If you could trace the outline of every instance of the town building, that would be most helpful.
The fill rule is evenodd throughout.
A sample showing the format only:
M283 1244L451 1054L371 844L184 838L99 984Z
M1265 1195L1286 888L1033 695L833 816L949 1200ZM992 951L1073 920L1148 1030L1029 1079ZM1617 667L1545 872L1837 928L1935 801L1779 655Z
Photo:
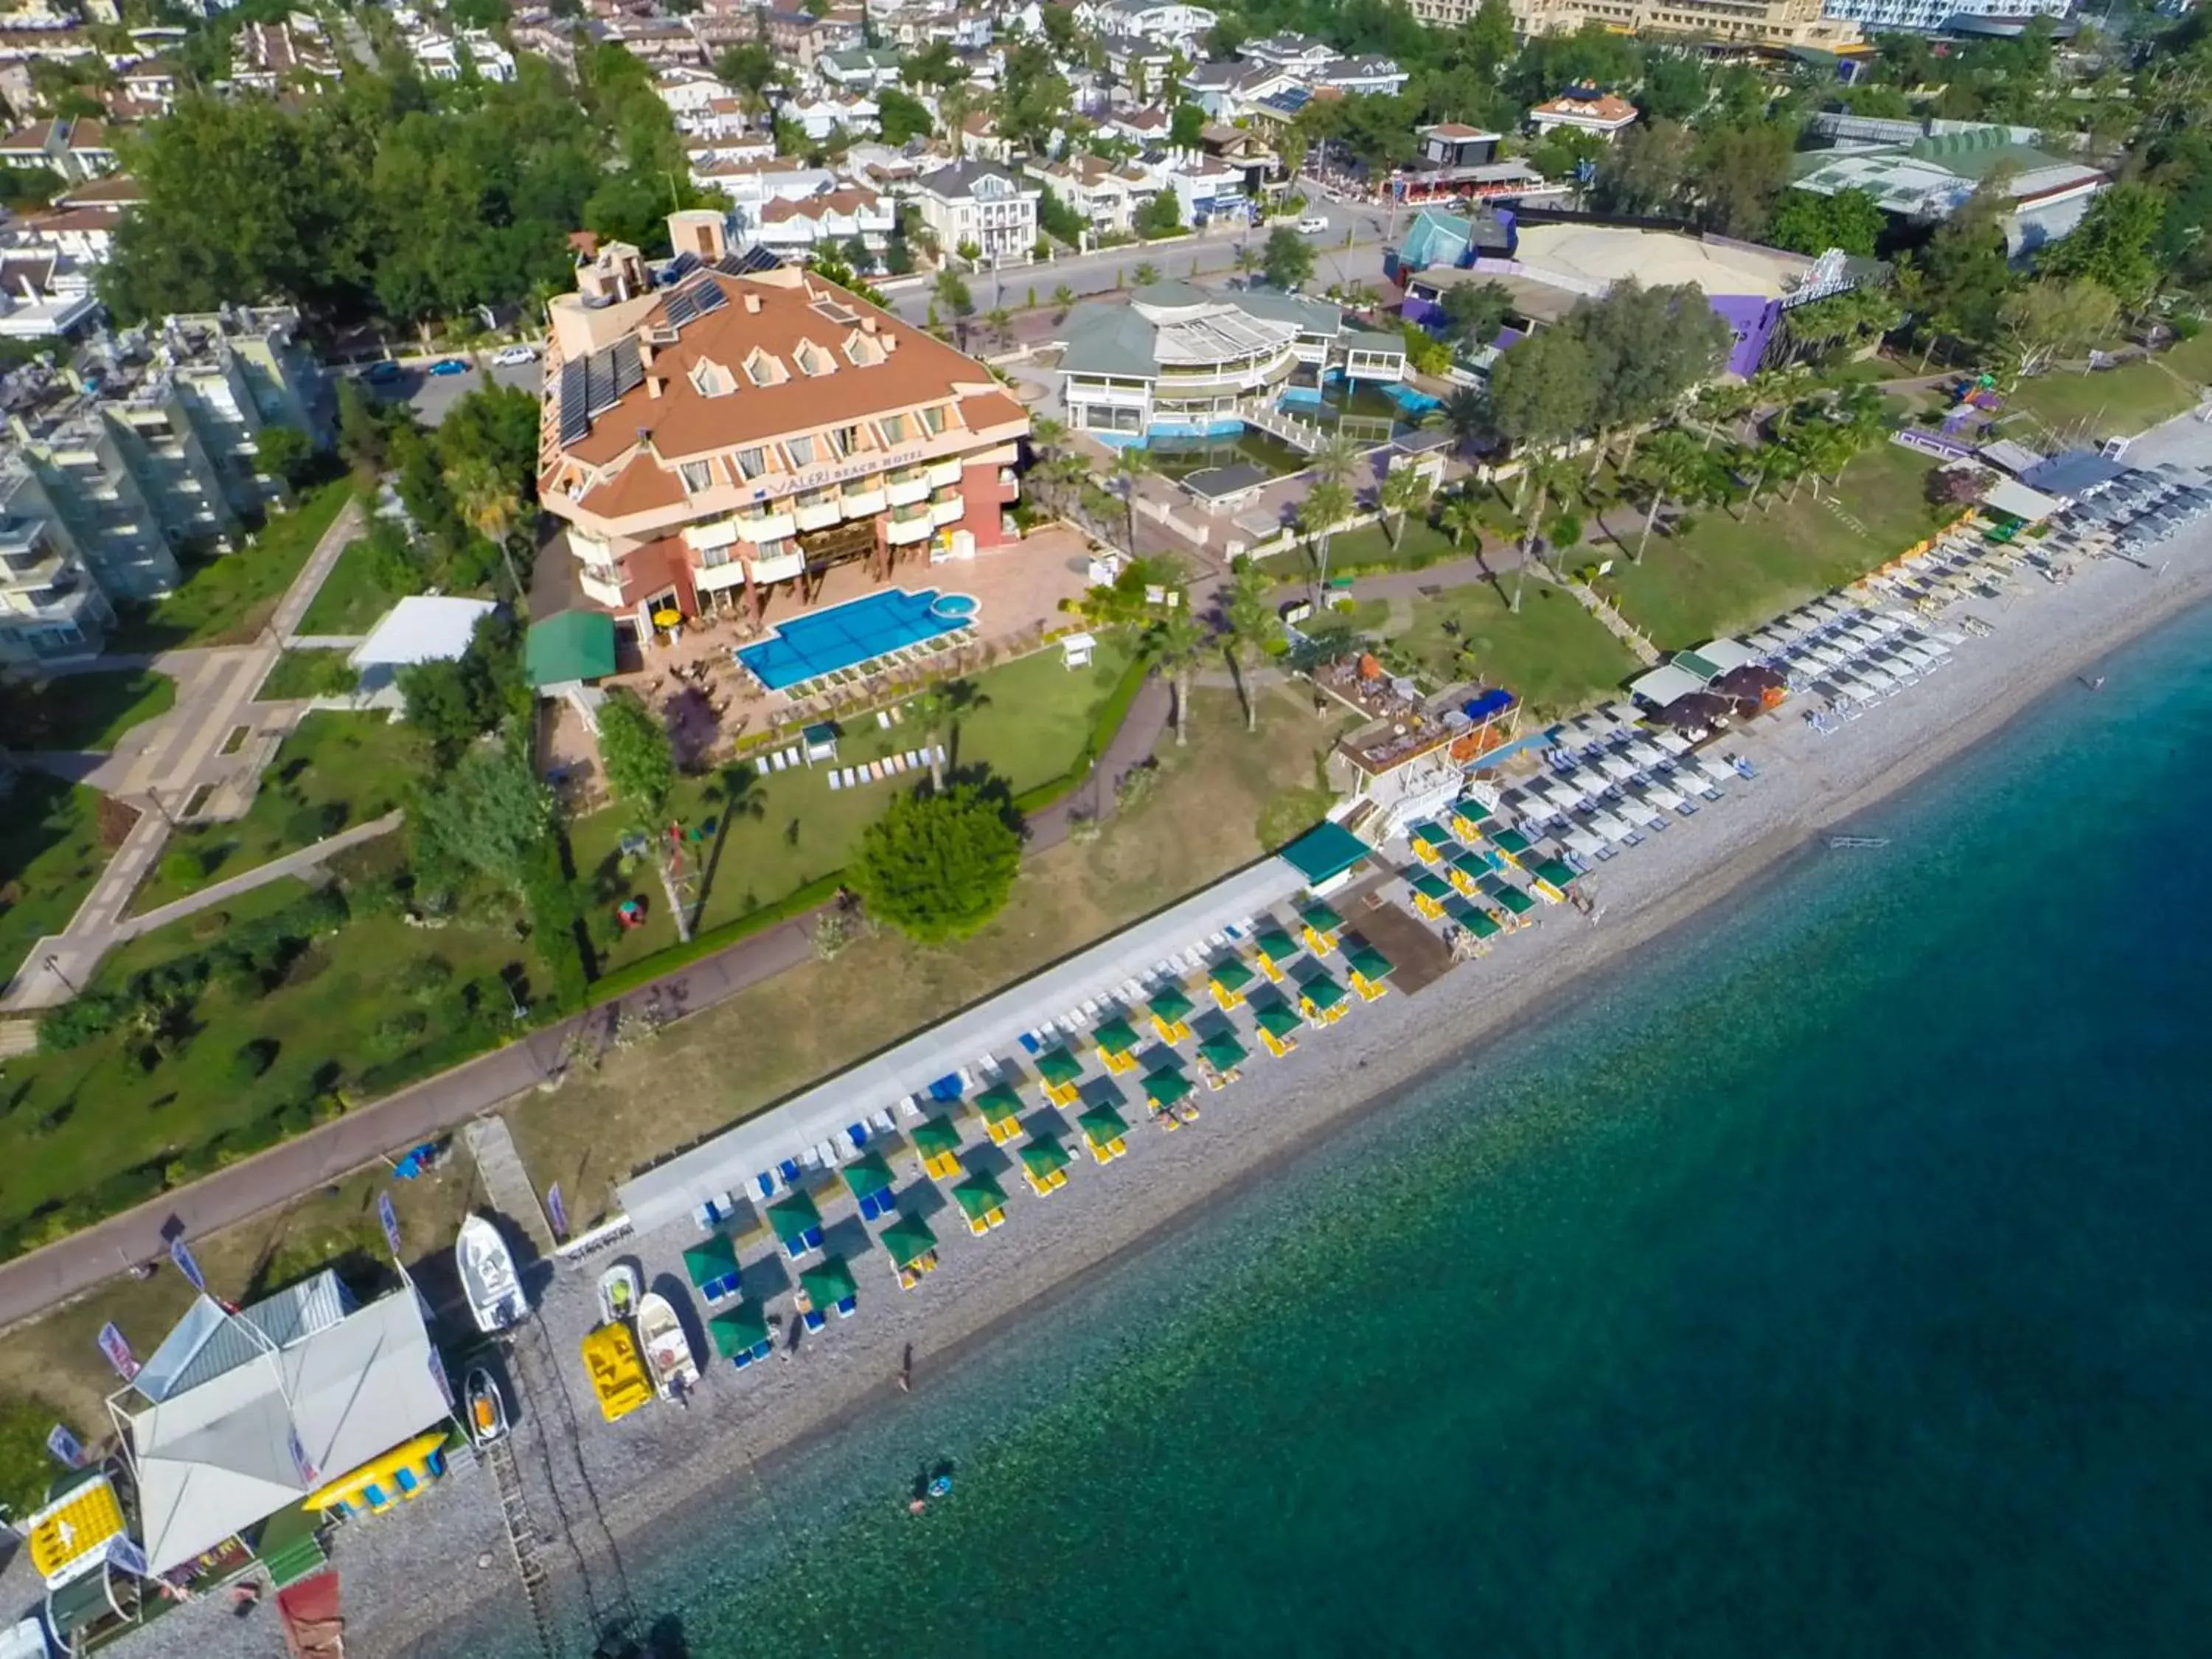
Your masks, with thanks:
M96 653L116 602L151 599L177 585L179 551L195 546L227 552L249 524L288 499L285 485L259 471L255 447L267 426L289 425L320 441L328 423L327 398L314 361L295 341L300 319L292 309L232 307L224 313L172 317L157 329L137 329L90 342L65 368L27 363L0 380L0 404L8 422L0 453L0 660L53 661Z
M902 57L896 50L886 47L860 47L830 53L814 64L815 76L827 87L847 94L868 94L899 86L902 71Z
M2000 179L2009 204L2002 222L2009 253L2016 256L2069 234L2110 180L2100 169L2038 149L2030 129L1954 123L1880 120L1830 115L1809 130L1832 141L1832 146L1793 155L1791 187L1826 196L1850 188L1863 191L1902 223L1921 227L1938 222L1959 210L1987 179Z
M286 88L336 82L342 70L320 23L306 13L295 12L274 22L248 21L233 39L230 82L235 88L272 95Z
M1079 152L1064 161L1045 164L1030 162L1024 167L1026 176L1037 180L1085 220L1092 237L1130 234L1136 208L1158 191L1151 173L1142 167L1119 166L1096 156Z
M1027 413L972 359L808 271L724 251L720 216L699 211L671 216L672 240L685 255L657 276L627 243L596 247L580 263L578 291L552 302L539 490L544 509L567 522L579 598L644 637L664 610L689 617L742 602L757 617L772 588L789 587L810 603L832 568L860 564L886 581L903 562L962 557L1007 542L1019 443L1029 429Z
M0 166L15 169L45 168L69 184L84 183L112 173L119 162L108 125L89 117L67 117L33 123L0 138Z
M0 338L49 341L88 327L100 315L100 305L94 287L93 265L47 248L27 244L0 251Z
M1894 32L1929 33L1951 32L1954 20L1966 17L1979 22L1999 20L2022 22L2039 15L2063 20L2072 9L2072 0L1970 0L1963 5L1957 0L1825 0L1829 16L1850 20L1869 34Z
M875 191L859 185L848 186L801 198L772 199L761 205L753 233L754 242L780 255L801 261L817 251L830 250L844 258L855 240L863 245L872 258L881 257L896 227L894 204Z
M1133 36L1158 44L1190 47L1217 22L1217 13L1206 8L1183 3L1182 0L1079 0L1073 9L1077 23L1096 35Z
M1527 124L1539 138L1559 129L1589 133L1609 143L1638 121L1640 113L1636 105L1615 94L1585 85L1571 88L1556 98L1529 107Z
M1027 264L1031 258L1039 232L1037 210L1042 188L994 163L964 161L921 177L914 185L912 199L924 225L936 235L942 248L949 253L969 244L977 250L977 263L987 265Z
M1406 357L1403 337L1347 328L1342 307L1328 301L1265 290L1218 292L1177 281L1135 289L1127 302L1087 301L1072 309L1062 331L1067 345L1059 366L1071 426L1124 442L1155 438L1234 434L1253 419L1267 419L1288 391L1315 392L1334 380L1389 385L1405 378Z
M1273 35L1247 40L1236 48L1236 57L1249 64L1256 64L1297 74L1315 73L1340 57L1336 50L1318 38L1294 32L1284 32Z
M420 72L430 79L457 82L471 72L484 82L507 82L516 79L515 57L487 32L480 29L464 29L450 34L432 28L409 35L406 45Z
M1516 32L1527 35L1571 33L1591 23L1624 33L1678 33L1725 44L1833 48L1858 39L1857 25L1846 19L1826 15L1823 0L1511 0L1510 8ZM1481 0L1408 0L1414 19L1434 27L1456 27L1475 17Z

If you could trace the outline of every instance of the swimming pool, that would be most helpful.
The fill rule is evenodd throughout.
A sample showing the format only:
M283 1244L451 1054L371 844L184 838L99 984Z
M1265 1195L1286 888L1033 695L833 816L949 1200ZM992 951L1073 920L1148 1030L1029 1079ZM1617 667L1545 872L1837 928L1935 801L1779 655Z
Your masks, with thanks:
M777 690L872 661L902 648L969 626L979 606L972 596L889 587L827 610L802 616L778 626L769 639L736 650L738 661L769 690Z

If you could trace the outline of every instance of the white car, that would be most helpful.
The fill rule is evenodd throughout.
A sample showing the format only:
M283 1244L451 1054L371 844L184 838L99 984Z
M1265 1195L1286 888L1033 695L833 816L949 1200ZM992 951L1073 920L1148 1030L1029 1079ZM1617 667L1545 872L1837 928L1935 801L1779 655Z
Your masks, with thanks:
M493 354L491 360L495 366L515 366L535 362L537 356L536 349L529 344L517 343L501 348Z
M1302 234L1312 235L1326 233L1329 228L1328 222L1322 216L1308 216L1297 220L1295 227L1296 230Z

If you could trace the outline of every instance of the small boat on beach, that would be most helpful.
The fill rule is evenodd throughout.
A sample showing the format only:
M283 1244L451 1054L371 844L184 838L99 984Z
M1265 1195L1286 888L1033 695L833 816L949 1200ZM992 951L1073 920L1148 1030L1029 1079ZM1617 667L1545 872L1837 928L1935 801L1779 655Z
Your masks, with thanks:
M672 1304L658 1293L647 1292L637 1301L636 1330L656 1392L662 1400L679 1400L698 1383L700 1374L689 1343Z
M635 1316L640 1300L641 1281L637 1270L630 1265L618 1262L609 1267L599 1280L598 1293L603 1324L623 1325Z
M649 1403L654 1395L635 1341L627 1324L612 1323L594 1328L582 1339L581 1350L594 1394L605 1421L615 1422Z
M465 1386L467 1429L472 1443L481 1449L504 1437L509 1425L502 1396L490 1372L480 1367L469 1371Z
M479 1329L489 1334L510 1328L528 1316L529 1310L512 1252L496 1226L484 1217L471 1214L461 1224L455 1247L456 1264L462 1287Z

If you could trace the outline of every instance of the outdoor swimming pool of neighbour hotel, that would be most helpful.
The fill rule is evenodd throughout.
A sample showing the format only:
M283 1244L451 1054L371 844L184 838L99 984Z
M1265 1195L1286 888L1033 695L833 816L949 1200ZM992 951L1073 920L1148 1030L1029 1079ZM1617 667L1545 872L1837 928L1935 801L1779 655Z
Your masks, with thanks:
M769 639L736 650L738 663L769 690L778 690L881 658L897 650L971 625L978 609L977 601L965 594L890 588L777 625Z

